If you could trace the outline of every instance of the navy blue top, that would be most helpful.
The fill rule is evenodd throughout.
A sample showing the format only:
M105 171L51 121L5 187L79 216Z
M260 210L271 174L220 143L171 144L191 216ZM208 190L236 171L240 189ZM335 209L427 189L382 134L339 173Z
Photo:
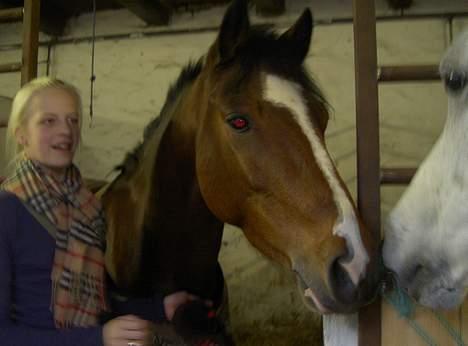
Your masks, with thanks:
M55 239L36 220L27 210L19 199L14 195L4 191L0 191L0 344L11 346L46 346L102 345L102 326L86 328L56 329L50 307L51 297L51 273L55 250ZM136 311L130 311L145 318L155 321L164 319L162 300L153 298L149 301L136 301ZM145 310L138 314L139 309Z

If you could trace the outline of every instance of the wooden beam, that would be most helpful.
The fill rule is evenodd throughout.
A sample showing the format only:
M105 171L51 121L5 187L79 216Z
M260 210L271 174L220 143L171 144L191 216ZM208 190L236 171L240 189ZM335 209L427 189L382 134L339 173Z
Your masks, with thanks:
M62 8L57 6L53 6L49 3L45 3L48 5L41 5L41 16L40 31L48 35L53 36L59 36L63 35L66 25L68 20L72 15Z
M23 30L22 62L21 79L21 85L23 85L29 81L37 77L38 49L39 32L40 10L40 0L25 0L24 3Z
M172 12L172 8L167 1L162 2L157 0L149 1L151 0L116 0L116 2L123 6L127 8L133 13L143 20L146 24L151 25L168 25L171 18Z
M403 66L380 66L377 73L379 82L404 81L439 81L440 77L438 65L407 65Z
M7 23L5 22L10 22L19 21L22 19L23 15L23 7L19 7L17 8L4 9L0 10L0 22Z
M4 73L17 72L21 71L22 65L21 63L6 63L0 65L0 73Z
M286 9L285 4L285 0L255 0L256 10L257 14L258 14L262 16L278 16L284 14Z
M353 20L355 63L356 122L357 156L357 184L358 208L364 223L372 233L375 241L380 242L381 237L380 228L380 159L377 73L376 17L375 10L375 0L353 0ZM381 302L378 298L376 301L360 310L358 321L358 346L381 346Z

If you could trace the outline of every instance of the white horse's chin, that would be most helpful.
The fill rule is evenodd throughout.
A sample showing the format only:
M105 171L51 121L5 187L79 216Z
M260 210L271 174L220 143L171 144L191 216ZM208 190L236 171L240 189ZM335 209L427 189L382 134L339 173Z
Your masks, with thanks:
M432 309L443 310L452 310L457 308L463 303L465 296L464 288L453 288L439 287L435 290L432 285L427 285L421 289L421 295L419 296L418 303L424 306Z

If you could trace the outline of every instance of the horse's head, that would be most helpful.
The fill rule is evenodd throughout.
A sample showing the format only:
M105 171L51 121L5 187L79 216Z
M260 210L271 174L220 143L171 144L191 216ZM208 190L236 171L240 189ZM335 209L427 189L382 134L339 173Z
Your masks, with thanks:
M304 71L303 62L309 49L313 24L310 11L306 10L292 27L280 36L250 26L246 1L234 1L226 13L217 39L205 58L204 66L197 81L191 104L198 105L192 112L198 114L195 155L198 184L208 207L220 220L239 226L252 244L267 256L284 264L296 273L298 284L308 305L322 313L352 311L373 298L377 282L377 242L361 222L348 192L336 169L324 144L324 134L328 119L327 106L317 87Z
M462 304L468 285L468 261L467 257L468 241L468 214L467 210L468 200L468 171L467 167L468 147L468 63L468 30L453 43L446 53L440 64L440 72L445 84L448 97L448 114L443 132L429 155L422 164L403 196L390 214L385 227L384 264L396 273L403 287L421 304L434 308L450 309Z

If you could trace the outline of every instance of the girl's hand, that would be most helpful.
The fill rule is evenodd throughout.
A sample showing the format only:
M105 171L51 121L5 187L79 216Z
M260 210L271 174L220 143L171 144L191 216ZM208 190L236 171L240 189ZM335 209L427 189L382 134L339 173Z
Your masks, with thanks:
M124 315L116 318L106 323L103 328L103 340L104 346L127 346L132 343L141 346L151 346L153 342L153 328L151 323L132 315Z

